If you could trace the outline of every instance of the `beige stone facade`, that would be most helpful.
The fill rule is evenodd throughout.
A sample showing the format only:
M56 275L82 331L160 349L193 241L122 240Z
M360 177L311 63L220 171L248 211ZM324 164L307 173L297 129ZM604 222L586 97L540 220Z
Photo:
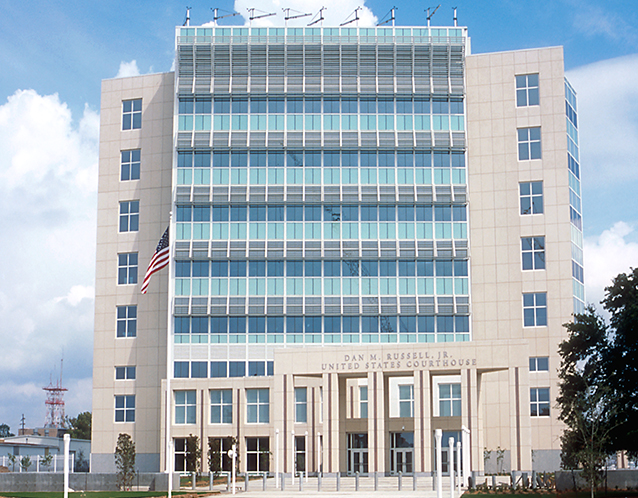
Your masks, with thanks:
M565 336L563 325L577 309L580 288L572 273L583 239L569 194L580 187L568 160L569 123L565 116L566 88L561 47L470 56L464 28L426 37L393 33L394 58L408 45L417 68L417 45L446 51L461 62L461 79L455 79L449 65L444 91L433 76L428 92L420 88L416 69L407 91L398 72L389 88L379 72L375 89L368 89L363 68L354 93L344 75L335 92L327 75L316 91L309 72L301 92L291 91L297 81L287 72L285 87L271 74L260 94L258 75L242 84L241 76L193 76L184 68L194 60L216 61L209 49L223 58L223 47L267 47L272 51L297 42L232 36L178 30L177 72L103 81L102 92L94 360L92 471L111 471L117 434L127 431L136 443L140 471L166 470L167 370L170 377L170 433L175 450L170 466L184 465L184 439L195 434L204 444L202 470L207 471L207 442L212 439L224 451L232 436L239 444L240 470L255 472L296 471L405 473L428 474L434 470L434 430L460 441L464 427L471 434L463 458L473 471L496 470L496 450L505 450L500 470L550 470L558 467L561 425L557 419L558 344ZM250 213L243 241L239 224L230 219L230 236L215 232L217 220L188 218L196 207L271 206L305 205L446 206L466 209L467 219L454 225L454 236L438 236L436 218L425 237L397 235L375 243L372 257L361 217L357 241L337 242L324 226L318 239L297 243L286 225L285 243L260 232ZM388 261L465 261L468 274L448 281L433 274L396 274L388 278L362 273L341 298L327 291L327 273L303 281L304 297L293 297L294 280L267 278L181 275L180 262L209 262L316 260ZM412 185L397 158L396 179L380 181L387 172L380 163L378 185L364 184L363 154L354 170L342 166L341 186L323 179L309 186L307 163L303 191L292 180L290 158L280 184L275 168L253 174L253 151L383 151L461 154L465 160L451 176L433 162L431 181L419 180L419 163L415 162ZM271 96L288 102L295 98L351 101L365 94L397 106L395 122L379 114L373 145L369 131L333 131L323 110L320 131L279 130L276 119L253 116L266 110L235 110ZM326 317L380 315L376 337L365 339L364 320L348 344L340 328L338 345L328 342ZM214 317L229 319L235 316L281 317L282 330L253 335L250 320L242 333L216 333ZM172 263L153 277L148 294L139 294L144 273L171 213ZM521 75L538 75L538 103L517 106L517 79ZM540 130L541 158L521 159L519 130ZM293 343L288 316L321 318L324 330L313 339L309 324ZM542 183L542 211L523 212L524 188ZM401 317L431 317L432 332L404 333ZM243 163L231 163L228 176L215 163L218 151L252 159L242 178ZM449 121L438 119L433 105L462 101L461 119L449 110ZM417 129L416 101L424 97L428 103L428 128ZM369 279L396 290L370 298L363 290ZM347 51L351 38L332 39L322 30L323 43ZM523 261L526 240L543 245L529 250L536 267L529 269ZM458 329L445 336L439 317L448 318ZM399 102L410 101L410 120L400 117ZM197 152L212 158L212 164L198 169ZM125 152L139 150L139 177L131 173L136 157ZM201 317L209 328L196 333L193 319ZM184 317L192 327L183 335L177 324ZM358 180L347 184L345 178L358 168ZM386 38L376 41L379 53L388 47ZM381 128L381 121L396 128L391 135ZM314 284L324 286L318 295L307 291ZM469 331L463 328L457 317L468 317ZM130 220L138 205L139 227ZM361 30L360 48L369 42ZM234 362L244 375L233 376ZM185 169L184 157L196 159ZM131 266L138 276L130 282Z

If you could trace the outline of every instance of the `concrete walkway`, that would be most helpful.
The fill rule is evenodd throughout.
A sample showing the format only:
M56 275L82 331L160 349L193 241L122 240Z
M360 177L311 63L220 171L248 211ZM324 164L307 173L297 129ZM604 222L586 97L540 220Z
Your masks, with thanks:
M281 497L298 497L302 495L313 495L325 497L356 496L362 497L367 496L383 497L416 496L431 498L436 498L432 477L426 477L420 476L416 478L416 490L414 490L414 478L410 476L401 476L401 489L399 490L399 476L386 476L378 478L378 489L374 490L374 476L364 476L359 478L358 491L355 477L341 477L339 481L339 490L337 490L337 478L333 476L328 477L324 476L321 480L321 491L317 477L309 477L307 482L304 478L301 488L299 482L299 478L295 478L294 486L291 482L290 476L286 476L284 486L284 490L276 489L276 483L274 478L267 478L265 491L262 479L249 481L248 491L244 491L244 480L236 482L236 493L244 497L276 496ZM442 498L458 498L458 493L450 494L449 477L444 477ZM228 495L227 485L214 485L213 490L221 492ZM198 488L198 491L203 491L209 488Z

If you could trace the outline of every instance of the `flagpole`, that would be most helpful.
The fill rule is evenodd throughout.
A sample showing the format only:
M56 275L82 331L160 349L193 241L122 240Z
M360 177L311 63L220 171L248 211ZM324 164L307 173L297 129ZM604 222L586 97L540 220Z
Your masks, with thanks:
M173 250L174 246L173 211L169 212L169 252L168 275L167 323L166 352L166 408L165 447L166 471L168 475L168 498L172 497L172 484L173 464L171 452L172 443L171 434L171 424L172 418L171 414L172 402L171 379L172 375L173 353L172 343L174 324L172 317L172 313L174 297L173 281L171 277L173 274Z

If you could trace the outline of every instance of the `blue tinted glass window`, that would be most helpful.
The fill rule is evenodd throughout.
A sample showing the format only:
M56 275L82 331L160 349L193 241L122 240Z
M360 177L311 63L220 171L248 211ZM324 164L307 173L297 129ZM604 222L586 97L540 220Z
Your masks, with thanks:
M259 277L266 276L266 261L251 260L247 263L249 263L249 276L254 277Z
M177 361L175 362L174 363L174 377L177 378L188 378L189 376L189 362Z
M175 276L178 278L191 277L191 261L175 261Z
M321 277L321 261L305 260L305 277Z
M399 268L399 276L416 276L416 268L415 261L411 260L399 260L398 264Z
M298 261L290 260L286 262L286 272L288 277L303 277L303 261Z
M213 361L210 365L211 368L210 375L213 378L223 378L227 377L227 363L224 361Z
M329 277L337 277L341 276L341 261L324 261L324 276Z
M230 155L228 152L214 152L213 155L213 167L229 167Z
M267 275L270 277L284 277L284 261L280 260L269 260L267 263Z
M345 278L347 276L354 277L359 276L359 261L353 260L343 260L342 263L342 274Z
M417 276L434 276L434 262L431 260L417 260Z
M288 205L287 208L287 221L303 221L303 206L299 205Z
M321 221L321 206L315 205L306 205L304 209L305 213L305 221Z
M246 261L230 261L229 265L230 277L246 277Z
M361 221L377 221L378 217L377 210L377 206L373 205L362 205L361 208Z
M283 205L268 205L268 221L274 222L275 221L284 221L284 216L285 210Z
M378 261L374 260L361 260L361 272L362 276L367 277L374 277L379 275L378 266Z
M383 277L396 276L396 260L383 260L379 262L379 275Z
M246 375L245 368L245 361L229 361L229 377L243 377Z
M192 261L192 277L210 277L209 266L209 261Z

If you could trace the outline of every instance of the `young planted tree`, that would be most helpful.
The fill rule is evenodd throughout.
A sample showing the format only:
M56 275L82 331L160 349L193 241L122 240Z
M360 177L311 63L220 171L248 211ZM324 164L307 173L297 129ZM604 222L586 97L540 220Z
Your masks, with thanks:
M208 443L208 466L209 470L213 475L213 479L219 476L222 470L221 440L222 439L216 438L209 438Z
M202 453L200 446L199 439L197 435L190 434L186 441L186 469L187 471L199 473L200 469L200 465Z
M117 470L117 479L118 485L121 490L127 490L131 487L135 473L135 467L136 453L135 444L127 433L120 433L117 442L115 450L115 463Z

